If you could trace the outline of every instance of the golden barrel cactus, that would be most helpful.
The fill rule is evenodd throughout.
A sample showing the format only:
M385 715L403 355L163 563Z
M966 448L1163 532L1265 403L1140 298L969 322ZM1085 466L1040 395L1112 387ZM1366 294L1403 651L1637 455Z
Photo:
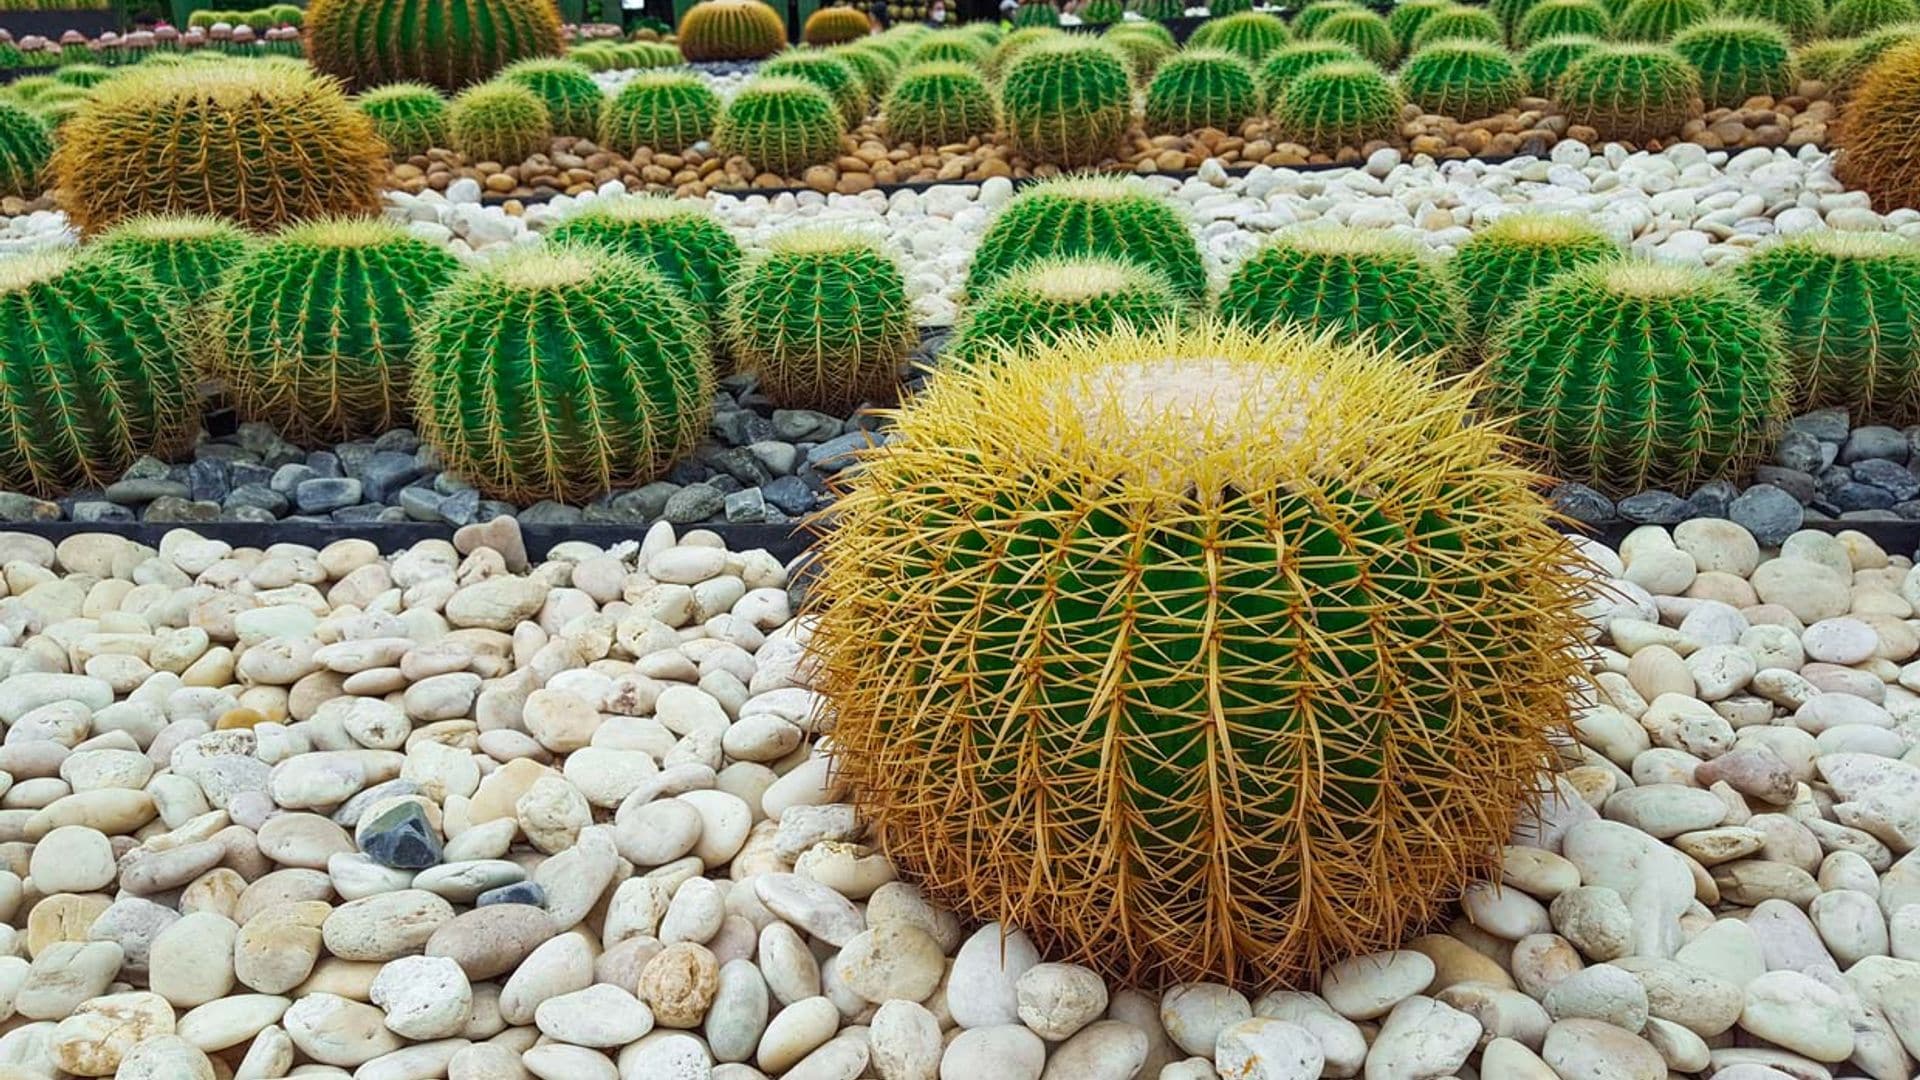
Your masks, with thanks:
M1920 206L1920 39L1895 48L1869 68L1861 84L1842 114L1839 135L1839 172L1842 180L1869 193L1875 208L1885 213L1903 207Z
M968 916L1025 928L1051 958L1087 963L1114 978L1155 983L1211 978L1258 986L1300 982L1342 957L1393 945L1496 864L1517 812L1535 793L1552 733L1567 722L1577 627L1568 547L1501 430L1475 414L1471 383L1438 381L1434 360L1402 360L1288 326L1258 333L1216 323L1076 336L1009 362L944 370L896 419L887 446L865 452L822 540L812 642L841 772L891 858L931 894Z

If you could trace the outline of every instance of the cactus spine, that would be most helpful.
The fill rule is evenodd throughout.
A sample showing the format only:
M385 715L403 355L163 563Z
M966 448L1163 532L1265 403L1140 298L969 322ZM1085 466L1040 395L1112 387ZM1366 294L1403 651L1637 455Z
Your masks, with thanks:
M1559 79L1556 94L1572 124L1590 126L1604 139L1644 143L1652 139L1673 137L1694 114L1693 104L1700 92L1700 77L1690 64L1669 48L1654 46L1609 46L1598 49L1573 63Z
M1426 46L1410 57L1399 73L1399 85L1407 98L1426 112L1463 120L1483 119L1512 108L1525 91L1525 79L1507 50L1485 42L1455 39Z
M1424 21L1437 12L1446 10L1452 6L1452 0L1406 0L1395 4L1387 16L1389 28L1400 51L1406 53L1411 51L1413 38Z
M991 221L974 254L966 285L969 296L978 296L1023 263L1042 258L1094 256L1126 260L1165 275L1182 299L1196 303L1204 299L1207 285L1206 270L1194 238L1176 208L1141 185L1122 180L1099 178L1068 178L1034 185L1017 195Z
M127 219L100 234L90 245L92 251L117 257L147 270L172 296L173 305L182 310L197 309L210 299L223 273L247 253L250 244L246 233L230 222L207 214L145 215Z
M1096 164L1114 153L1132 121L1132 89L1126 61L1118 50L1106 43L1066 40L1037 44L1015 55L1000 87L1002 120L1017 150L1038 161L1067 166Z
M1360 56L1347 47L1333 43L1313 41L1284 46L1270 55L1260 68L1259 79L1263 99L1270 109L1277 106L1287 88L1298 75L1322 64L1339 61L1364 62Z
M1826 29L1829 34L1836 37L1860 37L1870 32L1890 25L1920 20L1920 5L1913 0L1838 0L1828 11Z
M1397 132L1404 99L1399 90L1374 66L1363 61L1326 63L1313 67L1290 81L1278 103L1269 109L1284 136L1321 153L1332 154L1350 146L1360 146L1371 140L1392 138Z
M1229 279L1217 302L1219 316L1260 331L1292 323L1343 337L1371 334L1377 347L1409 355L1444 354L1459 337L1466 309L1447 272L1414 244L1378 230L1312 226L1283 233L1243 261Z
M1600 38L1610 33L1612 21L1605 8L1595 0L1543 0L1525 14L1513 34L1515 47L1523 49L1552 37L1573 36Z
M600 199L562 223L549 234L548 241L564 244L596 244L635 258L676 288L687 302L717 333L724 313L724 291L736 275L743 259L740 245L719 221L697 204L656 197Z
M796 78L760 78L742 88L725 107L713 141L723 155L741 155L758 168L782 175L794 175L810 166L830 161L838 154L844 129L840 112L826 92L814 84Z
M1188 42L1189 47L1217 48L1238 54L1250 63L1257 64L1274 51L1290 43L1292 36L1285 23L1269 13L1247 11L1207 21L1198 28Z
M1546 212L1526 212L1504 216L1477 232L1460 248L1452 264L1452 276L1464 292L1470 333L1476 339L1484 338L1497 322L1523 303L1531 291L1570 270L1621 257L1621 245L1580 216Z
M0 194L29 197L38 193L42 178L53 152L53 144L45 124L25 108L10 102L0 101Z
M1184 317L1186 307L1163 276L1137 264L1116 258L1050 258L1026 263L991 287L964 315L942 355L943 362L970 363L1046 348L1070 333L1105 333L1124 323L1143 328Z
M1670 42L1680 31L1713 17L1713 9L1707 0L1632 0L1619 17L1614 28L1617 35L1624 40L1658 44Z
M537 58L518 62L503 69L499 75L499 80L522 86L533 92L547 108L553 134L592 138L597 131L606 96L587 69L571 61L549 58Z
M504 165L517 164L549 147L552 136L549 113L545 105L534 92L517 83L495 82L471 87L453 99L449 114L449 133L453 148L471 162L491 161Z
M811 45L822 46L838 44L863 38L871 33L872 27L867 15L859 9L849 6L836 6L819 8L807 18L803 28L803 41Z
M448 146L450 142L448 104L436 88L421 83L394 83L372 89L356 97L357 106L372 120L375 131L386 144L396 160L424 154L431 148Z
M892 138L927 146L955 144L992 134L997 122L994 97L974 68L956 63L930 63L914 67L903 73L886 98L882 111L884 124Z
M1517 61L1526 79L1529 95L1552 98L1557 96L1559 80L1573 63L1602 47L1601 42L1593 38L1581 37L1557 37L1544 40L1528 48Z
M1159 68L1147 91L1144 114L1148 134L1183 134L1201 128L1212 128L1234 134L1259 111L1259 95L1253 70L1241 57L1221 50L1187 50L1168 59Z
M1840 129L1840 176L1847 184L1869 192L1875 206L1885 212L1899 207L1920 205L1920 107L1920 40L1893 48L1866 76L1849 103Z
M1321 22L1314 32L1314 40L1335 42L1347 45L1370 61L1383 66L1391 64L1398 55L1398 48L1384 19L1370 11L1360 10L1336 13Z
M1455 39L1480 40L1498 44L1505 43L1505 31L1498 20L1484 9L1456 4L1433 14L1421 23L1412 40L1412 48L1416 50L1434 42Z
M1793 44L1802 46L1822 36L1825 20L1825 8L1821 0L1722 0L1719 13L1730 17L1759 19L1774 23L1785 31Z
M1796 81L1787 35L1772 24L1756 20L1725 19L1706 22L1682 31L1673 41L1673 49L1692 64L1701 77L1702 97L1708 107L1737 108L1754 96L1784 97L1792 92Z
M871 103L863 83L852 67L834 55L823 51L804 51L794 50L782 54L760 66L759 74L766 78L791 77L813 84L827 93L839 111L844 125L849 129L856 127L866 116Z
M643 72L628 82L603 110L597 140L603 148L630 155L642 147L674 154L713 135L722 108L718 95L699 76L676 72Z

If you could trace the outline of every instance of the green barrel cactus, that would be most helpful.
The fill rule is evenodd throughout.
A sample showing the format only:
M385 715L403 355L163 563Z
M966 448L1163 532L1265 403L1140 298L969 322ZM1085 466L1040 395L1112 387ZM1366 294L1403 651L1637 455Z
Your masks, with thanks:
M548 151L553 133L547 108L535 93L518 83L492 82L471 87L453 98L449 111L449 136L452 147L470 162L494 162L504 165L519 164L536 153Z
M1133 10L1145 20L1163 23L1183 17L1186 9L1183 0L1132 0Z
M1714 16L1713 6L1706 0L1632 0L1617 19L1613 30L1620 39L1655 44L1669 43L1682 30L1710 19Z
M90 88L104 82L115 74L111 68L93 63L76 63L62 65L56 72L54 78L57 83L84 89Z
M228 271L209 309L208 368L222 380L238 414L245 420L269 423L295 442L309 445L375 436L407 420L411 351L428 302L460 272L460 262L441 245L412 236L399 226L378 218L311 222L284 231L258 247Z
M1415 52L1402 67L1397 80L1404 95L1424 112L1465 121L1483 119L1513 108L1527 88L1524 75L1505 48L1485 42L1456 39L1431 44Z
M359 89L400 81L423 81L450 93L485 80L511 62L528 57L557 55L564 50L559 12L550 0L311 0L304 21L308 58L314 67Z
M740 155L758 169L790 177L811 166L829 162L839 154L844 127L841 113L829 96L816 85L797 78L758 78L738 91L724 108L713 140L721 155Z
M724 292L736 276L743 258L741 247L725 227L701 204L662 197L599 198L552 230L548 236L549 243L598 245L633 257L676 288L694 311L717 333L724 314Z
M1594 0L1542 0L1522 17L1512 36L1515 47L1522 49L1553 37L1575 36L1601 38L1610 33L1612 20L1603 5Z
M395 83L373 88L357 96L356 105L372 120L375 131L386 144L396 161L423 154L435 147L446 148L450 141L449 108L446 100L436 88L423 83Z
M1415 50L1436 42L1453 39L1481 40L1503 45L1506 39L1504 28L1495 17L1483 8L1455 4L1444 10L1433 14L1421 23L1413 38L1411 47Z
M1832 86L1840 85L1839 76L1861 43L1855 39L1818 39L1794 48L1793 59L1795 69L1803 78L1822 82Z
M1164 274L1182 299L1197 304L1204 299L1207 286L1206 268L1193 235L1174 205L1132 181L1100 178L1068 178L1039 183L1021 192L992 219L975 252L966 284L967 295L977 297L1021 264L1041 258L1095 256L1127 260Z
M642 72L626 84L603 109L596 142L602 147L629 156L643 147L666 153L677 153L714 135L721 110L720 98L702 78L687 72Z
M984 64L992 48L976 36L956 31L945 31L932 34L918 41L908 53L903 66L910 67L932 62L952 62L978 67Z
M630 257L600 248L549 244L518 250L458 277L431 302L417 336L413 382L414 411L421 435L452 471L490 497L526 503L546 499L578 502L649 481L696 447L710 425L714 375L707 329L671 285Z
M869 240L845 232L823 228L801 228L776 235L763 252L751 260L728 299L729 340L741 370L756 375L760 391L780 407L843 412L865 401L890 399L897 390L904 363L919 339L903 276L896 260Z
M1050 346L1069 333L1105 333L1124 323L1144 328L1185 316L1187 307L1163 276L1134 262L1110 258L1084 257L1039 260L1025 264L1000 280L964 313L942 355L942 362L975 363L1012 351L1024 352Z
M1261 66L1258 77L1263 99L1270 110L1275 107L1292 81L1306 71L1323 64L1338 62L1364 63L1363 58L1346 46L1325 42L1311 41L1285 46L1273 52Z
M1696 68L1701 80L1701 95L1708 108L1737 108L1754 96L1783 97L1792 93L1797 81L1787 34L1771 23L1749 19L1716 19L1688 28L1674 38L1672 48Z
M1793 45L1803 45L1821 37L1824 32L1826 13L1823 0L1720 0L1719 13L1728 17L1758 19L1773 23L1785 31Z
M850 130L858 126L866 117L872 103L862 81L853 68L837 57L823 50L790 50L762 64L757 74L767 78L793 78L815 85L827 93L839 111L845 127Z
M1850 407L1860 421L1904 425L1920 422L1920 244L1890 235L1823 231L1793 236L1764 248L1735 268L1735 277L1780 318L1794 381L1794 408Z
M1130 27L1150 25L1160 29L1158 24L1136 23L1122 23L1106 33L1103 38L1126 56L1136 83L1144 84L1150 81L1159 64L1179 51L1178 47L1148 33L1130 31Z
M1001 80L1000 95L1002 122L1016 149L1034 161L1064 166L1094 165L1115 153L1132 122L1132 86L1124 55L1107 42L1078 38L1037 44L1017 54Z
M1218 316L1256 331L1294 324L1346 338L1371 334L1375 346L1409 356L1445 355L1460 339L1465 313L1464 302L1446 270L1413 242L1380 230L1317 226L1282 233L1245 259L1234 271L1217 299Z
M597 131L606 95L587 69L577 63L555 58L535 58L517 62L503 69L498 76L498 80L523 86L540 98L547 108L553 133L559 135L593 138Z
M1694 114L1694 103L1700 92L1699 75L1690 64L1668 47L1642 45L1603 46L1575 62L1560 78L1556 94L1571 124L1592 127L1602 139L1639 143L1674 137Z
M1059 23L1059 10L1051 0L1022 0L1016 8L1013 23L1017 27L1057 27Z
M79 487L105 486L144 453L168 457L191 446L198 424L196 381L167 292L144 269L112 256L79 255L65 250L16 255L0 261L0 339L8 343L0 355L0 399L7 405L0 417L0 485L50 499Z
M958 63L944 62L919 65L904 72L889 91L882 108L882 120L891 138L925 146L938 146L963 143L974 137L986 137L995 130L997 119L995 98L975 67Z
M1406 101L1397 87L1374 65L1361 61L1319 64L1293 79L1278 102L1268 108L1283 137L1325 154L1333 154L1347 147L1359 147L1375 139L1391 139L1398 133L1401 110Z
M990 79L1000 79L1016 57L1027 50L1040 44L1070 40L1067 34L1057 28L1043 27L1026 27L1013 30L998 42L989 55L986 65L986 73Z
M1708 479L1745 477L1748 464L1765 449L1788 405L1789 373L1777 320L1729 277L1693 268L1615 260L1588 266L1556 277L1528 296L1511 317L1498 324L1486 366L1489 409L1512 419L1514 433L1538 448L1552 474L1619 494L1654 488L1685 491Z
M1542 0L1487 0L1487 11L1500 23L1508 39L1513 39L1523 19Z
M0 100L0 194L28 197L39 194L43 177L53 152L53 143L45 123L24 106Z
M1526 80L1529 95L1550 98L1557 96L1559 80L1574 63L1602 47L1602 42L1592 37L1566 36L1546 39L1531 46L1519 57L1518 64Z
M900 64L883 48L870 42L832 47L827 51L853 69L872 100L882 100L900 71Z
M688 61L742 60L760 59L777 53L787 45L786 27L782 17L769 5L758 0L701 0L683 12L677 30L679 49Z
M1553 278L1577 268L1622 257L1621 245L1585 218L1574 214L1537 211L1505 215L1474 234L1458 251L1451 266L1452 276L1463 292L1467 308L1467 325L1473 340L1483 339L1497 323L1523 304L1529 293Z
M1895 24L1873 31L1858 39L1850 39L1853 47L1834 62L1828 80L1829 88L1849 94L1860 87L1868 72L1892 51L1913 41L1920 40L1920 21Z
M1353 0L1312 0L1298 10L1291 23L1292 33L1299 39L1310 39L1321 22L1335 14L1355 10L1364 10Z
M1404 54L1411 51L1413 39L1421 24L1432 15L1453 6L1453 0L1405 0L1394 5L1387 15L1389 29L1400 52Z
M1835 37L1860 37L1889 25L1920 20L1920 5L1914 0L1838 0L1827 12L1826 32Z
M205 214L149 215L130 217L100 234L90 245L91 250L116 257L146 269L172 296L173 306L182 311L197 310L210 300L223 273L249 251L249 236L232 222Z
M1153 21L1134 20L1108 28L1104 33L1108 38L1124 35L1146 37L1177 51L1179 45L1171 32L1165 26Z
M1372 62L1383 66L1390 65L1398 55L1398 48L1384 19L1373 12L1361 10L1336 13L1320 22L1314 33L1314 40L1345 44Z
M1144 111L1145 128L1148 133L1181 135L1200 128L1212 128L1236 135L1243 124L1259 112L1259 93L1252 67L1238 55L1221 50L1189 49L1161 63L1147 90Z
M1274 51L1290 43L1293 38L1285 22L1268 13L1248 11L1206 21L1190 37L1188 46L1196 48L1217 48L1238 54L1250 63L1257 64Z
M1222 17L1251 10L1253 6L1253 0L1208 0L1207 7L1209 15L1213 17Z
M1088 0L1078 13L1083 24L1093 26L1109 26L1118 24L1124 17L1125 7L1122 0Z

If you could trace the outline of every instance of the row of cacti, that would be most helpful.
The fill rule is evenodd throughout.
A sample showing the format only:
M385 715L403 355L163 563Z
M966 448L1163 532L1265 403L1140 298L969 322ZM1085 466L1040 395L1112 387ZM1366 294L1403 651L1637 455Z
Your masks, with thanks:
M208 29L217 25L246 26L258 32L281 26L299 27L303 25L305 11L298 6L291 4L277 4L248 10L226 10L204 9L194 11L189 14L186 24L189 28Z

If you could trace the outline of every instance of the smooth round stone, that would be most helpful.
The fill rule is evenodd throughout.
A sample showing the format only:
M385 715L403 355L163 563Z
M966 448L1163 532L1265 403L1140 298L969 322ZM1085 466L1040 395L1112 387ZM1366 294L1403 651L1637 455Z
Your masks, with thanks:
M1613 965L1630 972L1640 981L1646 993L1650 1015L1679 1024L1705 1038L1714 1038L1733 1026L1742 1014L1744 999L1739 987L1708 971L1676 961L1628 955L1613 961Z
M384 1011L386 1027L405 1038L416 1040L429 1040L446 1038L460 1033L468 1022L473 1002L473 990L464 973L454 961L441 957L407 956L388 962L373 979L369 992L370 1000Z
M769 991L760 971L749 959L734 959L720 966L716 993L703 1024L703 1033L715 1057L722 1062L743 1062L751 1058L768 1023L770 1007ZM881 1006L873 1025L878 1028L880 1017L892 1004L911 1005L931 1020L925 1009L907 1002L896 1002ZM940 1032L936 1023L933 1031L936 1063Z
M693 804L678 798L668 798L641 805L628 812L624 806L616 818L614 837L621 854L640 868L665 865L693 851L700 838L704 820Z
M1647 992L1634 976L1618 967L1602 964L1573 973L1553 986L1542 1001L1550 1016L1557 1020L1580 1018L1601 1020L1630 1032L1638 1033L1644 1026L1648 1016Z
M378 1008L329 993L314 993L302 997L286 1010L281 1022L295 1046L308 1057L319 1063L351 1068L402 1048L400 1037L385 1027L383 1014Z
M725 865L744 845L753 823L753 814L745 801L724 791L688 791L679 796L679 800L692 806L700 817L701 827L692 853L711 869Z
M1789 1050L1820 1062L1842 1062L1853 1052L1854 1038L1843 999L1833 989L1797 971L1770 971L1745 985L1745 1003L1738 1022L1743 1030Z
M518 882L502 886L482 892L473 902L476 908L499 904L512 904L544 907L547 902L545 891L539 884L532 882Z
M603 983L547 999L536 1008L535 1021L541 1032L549 1037L568 1044L600 1048L623 1046L641 1037L653 1028L652 1012L631 994L619 987Z
M323 901L288 901L271 905L241 926L235 945L234 968L237 980L249 988L263 993L276 994L292 990L307 978L318 958L323 942L322 925L334 910Z
M1502 849L1501 875L1503 883L1523 890L1542 900L1551 901L1562 893L1580 885L1579 869L1556 853L1537 848L1509 845Z
M759 1042L755 1060L760 1069L772 1075L784 1072L834 1036L841 1022L840 1010L827 997L815 997L796 1002L782 1009L770 1019Z
M683 882L673 895L659 924L658 934L663 944L682 941L704 944L718 934L726 916L724 897L718 885L708 879L696 877Z
M1230 987L1214 983L1188 983L1174 986L1163 995L1160 1007L1160 1019L1165 1032L1174 1043L1191 1054L1202 1055L1210 1053L1221 1031L1252 1016L1251 1006L1246 997Z
M1861 663L1873 656L1879 644L1879 637L1871 625L1858 619L1842 617L1821 620L1807 627L1800 637L1806 656L1813 660L1846 665Z
M1480 1025L1473 1018L1434 999L1417 995L1398 1003L1385 1019L1370 1051L1367 1066L1368 1076L1382 1080L1387 1077L1414 1076L1441 1076L1457 1073L1477 1044L1481 1033Z
M117 1071L124 1056L143 1041L173 1034L175 1019L173 1008L162 998L148 991L95 997L80 1004L71 1015L59 1021L49 1038L48 1049L52 1062L65 1071L85 1076L105 1076Z
M1039 1036L1020 1025L991 1025L965 1030L948 1044L940 1066L940 1080L980 1080L985 1077L994 1077L998 1080L1038 1080L1045 1065L1046 1046Z
M519 863L501 859L489 859L446 863L423 870L412 878L412 887L433 893L453 903L473 903L482 893L522 881L527 873Z
M954 957L947 984L947 1003L954 1022L965 1029L1019 1023L1016 981L1040 960L1036 949L1024 931L1008 931L1000 923L987 923L966 939ZM773 986L773 972L763 964Z
M1547 909L1524 891L1483 883L1475 883L1466 889L1462 898L1462 905L1468 918L1475 926L1504 939L1517 940L1530 934L1546 932L1552 928Z
M869 1023L869 1037L871 1060L882 1076L923 1080L936 1076L944 1048L939 1020L924 1007L914 1002L892 1001L881 1005ZM1143 1038L1141 1057L1144 1062L1146 1051ZM1063 1046L1056 1056L1063 1055L1067 1048Z
M1247 1080L1317 1080L1322 1074L1325 1063L1322 1050L1316 1038L1303 1027L1284 1021L1266 1018L1250 1018L1220 1032L1215 1053L1215 1066L1227 1076L1243 1077Z
M647 964L638 982L639 998L653 1010L655 1021L663 1027L687 1029L699 1026L718 989L718 964L710 952L698 945L683 942L668 945Z
M440 928L454 919L453 907L440 896L418 889L407 889L351 901L335 909L322 926L323 940L330 954L346 960L387 961L422 949Z
M1286 1021L1297 1025L1312 1034L1322 1050L1328 1077L1348 1077L1358 1075L1368 1047L1365 1037L1358 1025L1338 1014L1318 995L1296 991L1275 991L1262 996L1253 1003L1254 1016Z
M52 829L33 848L29 873L43 896L58 893L85 893L104 889L115 880L116 862L112 846L107 837L96 829L75 825Z
M165 929L152 941L149 958L149 987L178 1009L192 1008L220 999L232 991L235 982L234 949L240 928L225 916L214 912L194 912L183 916Z
M534 1046L523 1053L521 1060L526 1069L540 1080L619 1080L619 1069L600 1052L587 1048L555 1043Z
M705 1080L718 1074L707 1051L696 1038L684 1034L656 1031L621 1053L622 1075L628 1077L646 1077L651 1080ZM569 1075L564 1080L576 1080L575 1076Z
M269 818L258 831L259 850L269 858L283 866L317 869L326 869L330 857L337 854L354 854L356 849L346 830L324 817L308 813L288 813Z
M185 1040L175 1035L165 1035L146 1039L133 1047L122 1057L118 1069L114 1074L115 1080L216 1080L217 1074L206 1054Z
M839 974L849 988L875 1005L890 1000L922 1001L934 992L945 972L945 959L938 942L918 927L895 923L859 933L844 946L836 962ZM1105 993L1102 985L1094 1015L1105 1007ZM1022 983L1033 974L1037 967L1022 977ZM1070 1030L1052 1038L1066 1038Z
M833 945L843 947L865 928L865 921L858 909L847 899L824 885L792 874L762 874L755 881L756 893L769 910L791 924Z
M1633 931L1632 915L1625 902L1615 890L1597 886L1583 886L1563 893L1552 903L1551 916L1555 930L1578 948L1583 955L1592 960L1605 961L1626 955L1631 948Z
M1356 957L1335 964L1322 975L1320 994L1335 1011L1351 1020L1369 1020L1385 1015L1399 1003L1423 991L1435 977L1435 966L1428 957L1416 952L1403 950Z
M1478 1021L1486 1038L1511 1038L1531 1047L1538 1047L1552 1021L1545 1008L1521 991L1483 984L1463 983L1446 988L1437 994L1438 1000ZM1323 1046L1329 1045L1323 1035ZM1329 1053L1330 1064L1335 1061Z
M242 994L216 1000L189 1011L177 1019L176 1033L204 1052L212 1053L238 1045L252 1039L265 1029L278 1023L292 1003L288 997L260 994Z
M425 951L428 956L444 956L454 959L473 981L490 979L512 970L535 948L558 933L553 918L540 908L525 905L499 904L461 913L435 930L426 943Z
M1610 1080L1667 1080L1668 1068L1655 1047L1631 1033L1604 1022L1590 1019L1569 1019L1557 1022L1548 1030L1541 1052L1541 1059L1561 1077L1606 1077Z
M1627 824L1650 836L1665 839L1687 832L1710 828L1721 823L1726 814L1726 806L1710 791L1667 783L1656 783L1617 792L1607 800L1604 812L1609 819Z

